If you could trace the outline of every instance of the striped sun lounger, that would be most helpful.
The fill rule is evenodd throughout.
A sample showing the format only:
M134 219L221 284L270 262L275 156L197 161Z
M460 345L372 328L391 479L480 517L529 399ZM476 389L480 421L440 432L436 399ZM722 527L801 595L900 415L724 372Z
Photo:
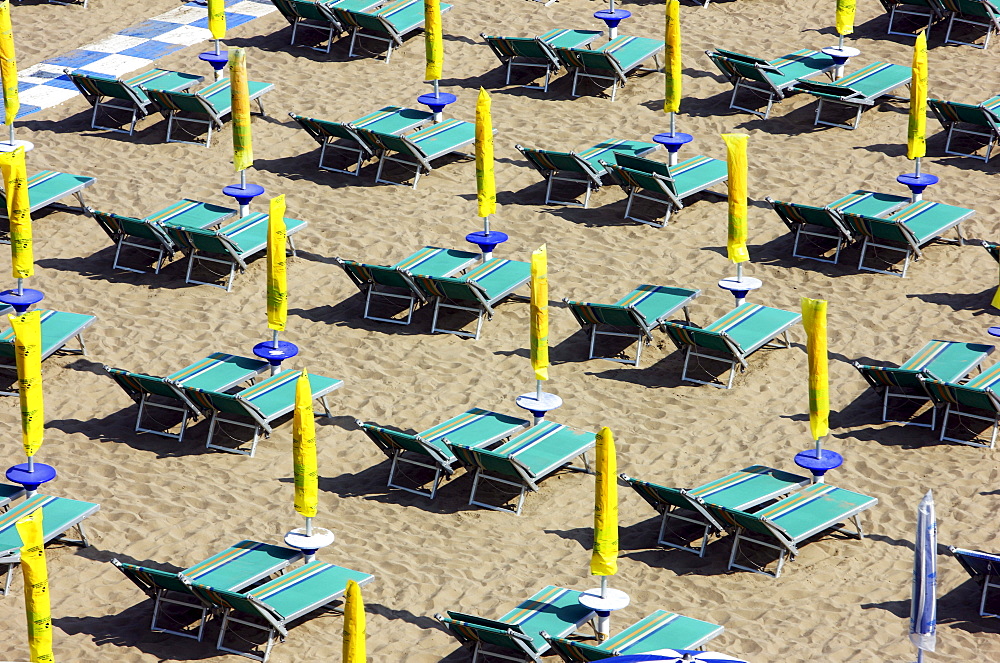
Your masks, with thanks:
M722 634L724 627L663 610L658 610L597 645L582 641L550 636L546 632L542 634L557 654L567 663L585 663L620 656L654 653L668 649L693 650Z
M664 321L661 326L678 348L685 352L684 364L681 379L728 389L732 386L738 366L742 372L748 369L747 357L783 335L785 347L790 347L786 331L801 320L801 314L756 304L744 303L704 328L697 327L690 323ZM689 363L692 357L720 362L730 366L728 382L698 380L688 375Z
M218 650L266 662L277 637L283 641L287 637L289 623L331 603L345 595L347 583L352 580L362 587L374 580L375 576L320 561L313 561L245 593L240 593L197 582L182 571L178 576L207 607L223 614L217 645ZM227 647L224 639L232 624L259 629L267 634L267 642L257 647L264 649L260 653ZM242 642L247 643L247 638L239 637Z
M520 515L527 490L537 491L541 480L564 468L576 471L590 473L586 453L595 446L595 434L575 431L563 425L548 421L543 421L492 450L461 444L445 439L446 443L456 457L465 464L476 469L468 504L499 511L510 512ZM477 501L476 494L480 481L512 487L519 491L515 508L511 509ZM583 461L583 467L570 467L571 460L578 457Z
M168 118L166 141L194 144L202 144L195 141L172 138L175 125L187 124L199 127L203 125L208 129L204 145L209 148L213 129L221 130L226 116L231 114L232 95L228 76L192 93L144 88L145 92L156 101L162 111ZM266 117L261 96L275 87L272 83L248 81L249 101L256 100L261 114ZM180 129L189 136L194 136L193 131Z
M939 0L945 13L949 14L948 27L945 38L945 44L953 44L970 45L976 48L987 49L992 33L1000 33L1000 0ZM981 45L974 42L966 42L952 38L951 34L955 23L973 26L979 28L985 28L986 32L985 40Z
M976 105L932 99L928 99L928 105L946 132L946 141L945 150L947 154L977 158L988 162L993 148L1000 139L1000 94ZM987 140L985 154L981 157L969 152L954 151L951 147L952 138L956 134L976 136Z
M621 35L596 49L559 47L555 49L564 66L573 72L573 84L571 95L575 97L579 77L611 83L611 101L613 102L618 88L626 85L628 75L640 71L662 72L658 57L664 48L663 40ZM642 68L641 64L652 58L655 64L653 69Z
M42 361L59 351L74 354L86 355L86 348L83 336L85 330L97 320L96 316L43 309L39 309L41 322ZM0 368L16 369L15 335L12 327L0 333ZM69 349L65 347L75 337L79 345L79 349ZM18 392L0 392L0 395L13 395Z
M979 611L980 617L1000 617L1000 615L986 611L987 596L990 589L1000 588L1000 555L977 551L958 548L951 546L949 550L975 582L982 586L982 590Z
M28 177L29 212L33 214L38 210L48 207L57 207L56 202L71 195L75 195L80 204L80 208L74 208L67 206L58 206L59 208L86 211L86 206L83 196L83 190L93 185L97 178L80 175L76 175L50 170L42 170ZM7 218L7 200L4 192L0 190L0 218ZM2 242L9 244L9 239Z
M100 506L96 504L65 498L37 494L10 508L4 513L0 514L0 566L5 566L7 575L3 595L7 594L11 585L14 568L20 563L20 553L23 543L14 523L22 518L29 515L38 509L42 510L43 543L47 543L53 540L86 547L89 543L84 532L82 521L99 510ZM66 539L65 534L76 526L80 539Z
M524 85L525 88L547 91L551 75L560 69L562 65L555 48L582 49L602 35L601 31L585 30L554 29L533 38L517 38L494 36L484 34L480 35L506 68L506 79L505 84L509 85L513 67L545 69L544 83L540 86Z
M494 620L448 610L447 615L434 615L460 643L472 649L473 663L481 659L496 657L517 661L542 661L540 657L550 649L550 645L541 632L547 633L551 637L562 637L576 632L586 623L592 620L596 613L578 603L582 592L554 586L547 586L503 616Z
M209 610L190 590L177 573L120 562L114 558L111 563L154 601L153 612L150 628L152 632L164 632L201 640ZM248 540L244 540L225 550L185 569L181 573L194 582L227 591L239 591L284 570L288 566L302 557L300 550ZM166 610L168 605L177 605L200 612L200 618L193 628L181 630L179 619L167 616L167 623L171 626L157 625L157 618Z
M452 154L462 154L462 150L475 142L475 124L451 118L436 123L410 134L395 134L364 127L354 127L361 139L368 144L369 150L380 155L376 176L376 183L401 184L403 183L381 178L386 162L398 163L414 169L412 188L416 189L420 176L431 171L433 160ZM396 156L389 155L396 152Z
M451 442L473 447L485 447L518 433L530 426L529 421L479 408L473 408L460 415L415 434L410 434L357 420L357 424L361 429L391 461L387 486L434 499L442 474L450 477L456 470L457 459L445 442ZM432 470L434 474L430 491L393 482L397 472L402 473L401 465L410 465Z
M388 63L394 48L401 47L405 38L423 28L425 17L423 0L395 0L368 11L360 11L355 8L335 5L331 8L334 15L351 34L349 57L355 57L355 43L360 38L372 40L385 44L387 48L385 62ZM453 5L442 2L439 7L442 14L452 9Z
M679 309L683 309L685 317L689 321L688 304L700 295L701 291L681 288L642 284L614 304L596 304L563 299L578 322L590 336L588 359L600 358L637 366L641 357L642 347L652 342L652 332L665 320ZM622 337L636 340L638 344L635 359L595 355L594 348L598 336Z
M956 383L968 376L994 350L994 346L973 343L932 340L899 367L876 366L864 365L857 362L853 364L876 393L883 395L882 422L901 420L888 419L888 405L890 397L923 403L931 400L919 379L920 375L948 383ZM936 423L936 408L931 408L931 424L908 421L902 423L934 429Z
M993 449L1000 429L1000 399L995 391L1000 385L1000 364L997 364L963 384L938 380L921 374L917 376L936 407L944 405L945 409L939 440L945 440L973 446ZM972 439L948 437L948 419L952 415L960 419L966 418L990 422L992 432L988 444L979 442L977 436ZM970 409L988 412L989 417L969 411ZM964 426L964 430L970 430L968 426Z
M912 77L912 71L910 67L882 62L876 62L865 67L832 83L809 81L800 81L794 87L819 98L813 125L823 125L851 129L857 128L863 110L874 106L878 100L890 95L893 90L909 83ZM821 119L824 102L856 109L853 125Z

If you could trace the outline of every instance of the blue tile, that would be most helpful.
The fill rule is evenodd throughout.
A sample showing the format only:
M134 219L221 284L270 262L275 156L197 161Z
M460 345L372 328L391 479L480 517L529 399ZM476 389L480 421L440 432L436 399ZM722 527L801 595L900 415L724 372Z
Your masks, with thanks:
M62 75L47 82L43 85L67 89L77 89L74 83L66 75Z
M73 69L82 68L87 65L107 57L110 54L76 49L46 61L45 64Z
M156 60L186 47L181 45L169 44L169 43L150 40L148 42L120 51L121 55L137 57L152 60Z
M250 15L231 13L226 12L226 25L227 29L241 25L257 17ZM208 20L207 16L190 23L190 25L201 28L208 29Z
M32 105L21 104L17 113L16 118L21 118L29 114L37 112L41 110L41 107Z
M157 36L176 29L182 24L169 22L153 20L148 20L120 31L116 34L141 38L153 39Z

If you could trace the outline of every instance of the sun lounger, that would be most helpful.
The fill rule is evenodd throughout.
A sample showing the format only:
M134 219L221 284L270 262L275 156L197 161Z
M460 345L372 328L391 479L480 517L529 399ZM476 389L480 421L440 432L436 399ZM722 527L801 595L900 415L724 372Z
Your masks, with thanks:
M533 38L517 38L494 36L483 34L481 36L506 68L506 79L505 84L509 85L512 69L518 67L546 70L543 86L524 85L522 87L547 91L551 75L559 70L562 66L555 48L580 49L586 47L604 33L600 31L555 29Z
M0 516L0 565L5 566L7 576L3 596L8 593L12 579L14 569L20 562L20 552L23 542L15 526L16 521L42 508L43 543L47 543L53 540L74 545L89 546L83 527L83 520L99 510L100 506L96 504L64 498L37 494L12 507ZM76 526L80 539L66 539L65 534Z
M782 100L801 81L832 70L837 66L831 57L815 50L803 49L770 61L723 49L705 52L734 87L730 102L729 108L740 110L768 119L773 103ZM758 96L766 96L767 106L764 112L736 105L736 98L741 89L746 89Z
M947 133L945 150L947 154L980 158L988 162L993 148L1000 138L1000 94L976 105L932 99L928 99L928 103L933 113ZM951 141L955 133L976 136L987 139L985 155L981 157L968 153L951 150Z
M912 37L916 35L912 32L893 31L893 22L897 16L914 17L920 22L927 21L923 28L928 35L932 24L947 14L940 0L879 0L889 14L888 34Z
M543 663L541 656L550 649L550 645L541 634L543 630L551 637L562 637L578 631L580 627L592 620L596 613L578 603L581 592L554 586L547 586L503 616L496 620L450 611L445 616L438 614L434 615L460 643L472 650L472 663L496 657L514 661L530 661L534 663Z
M587 451L595 447L595 434L575 431L563 425L548 421L543 421L492 450L454 442L446 437L444 441L458 459L468 466L476 469L468 504L520 515L526 491L538 491L538 482L564 468L576 471L591 473L586 456ZM476 500L476 493L481 481L485 483L491 482L505 486L511 486L519 491L515 509L510 509L496 506ZM579 456L583 461L584 467L570 467L571 460Z
M664 41L657 39L621 35L597 49L556 47L556 51L562 64L573 73L573 84L571 95L575 97L578 80L582 77L597 81L603 81L611 84L611 99L613 103L618 86L625 87L628 75L640 71L662 72L657 56L664 50ZM653 58L655 69L642 68L642 63Z
M10 503L21 496L27 491L21 486L17 486L6 484L0 484L0 510L6 511Z
M402 274L400 270L406 270L413 275L433 277L450 277L468 268L480 260L480 254L464 251L434 247L425 247L392 266L373 265L338 258L334 259L365 296L365 309L362 318L397 324L409 324L417 303L426 303L427 299L421 290ZM369 314L372 296L389 298L405 301L408 311L406 319L400 320L389 317L380 317Z
M86 348L83 336L84 331L96 320L96 316L42 309L38 309L41 314L41 357L42 361L57 352L86 355ZM12 327L0 333L0 368L12 370L16 368L15 334ZM71 349L65 347L74 336L79 344L79 349ZM16 395L18 392L0 392L0 395Z
M297 370L285 370L239 392L232 394L195 387L190 382L180 382L180 386L185 389L192 401L206 412L212 412L206 448L253 456L261 433L269 438L274 420L294 411L296 382L301 372ZM222 428L221 423L253 430L254 436L249 450L219 444L214 441L216 431ZM343 386L343 381L310 373L309 379L313 400L317 400L322 404L327 418L332 416L326 400L327 394ZM252 420L249 424L242 420L227 418L234 416Z
M798 553L798 546L804 541L825 531L832 529L860 539L864 537L859 518L860 513L878 504L876 498L835 487L824 482L809 485L772 505L754 513L706 504L709 511L721 521L736 528L728 569L736 568L779 578L786 555L794 560ZM767 564L756 566L743 566L736 561L742 541L754 543L780 552L775 573L766 571ZM856 533L837 525L849 519L854 522Z
M188 588L177 573L120 562L115 558L110 562L154 601L150 630L154 632L165 632L201 641L209 609ZM182 571L187 578L194 582L227 591L239 591L284 570L288 566L302 557L302 552L298 550L249 540L244 540L225 550ZM200 616L195 632L157 625L157 618L167 605L177 605L199 611ZM171 622L178 622L168 616Z
M422 291L427 301L434 299L434 312L432 320L432 333L443 332L465 337L479 338L484 315L489 319L493 318L495 305L512 296L513 292L530 281L530 263L496 258L484 262L461 277L437 277L417 274L404 267L400 268L401 273L417 288ZM474 333L437 326L441 308L476 313L476 328Z
M1000 400L994 390L1000 386L1000 363L962 384L945 382L922 375L917 376L936 407L944 405L945 409L939 440L945 440L973 446L993 449L1000 429ZM948 417L952 415L961 418L968 418L990 422L992 426L992 433L988 444L975 441L947 436ZM985 416L967 411L970 408L988 412L991 416Z
M679 309L683 309L685 317L689 321L688 304L698 296L701 291L681 288L642 284L614 304L594 304L563 299L576 319L591 338L588 359L600 358L637 366L641 357L642 346L652 342L652 332L665 320ZM593 350L598 336L624 337L638 341L635 360L606 356L598 357ZM614 331L607 331L608 326Z
M423 28L424 24L424 4L422 0L396 0L371 11L357 11L336 6L332 7L332 11L346 29L350 29L351 35L349 57L355 57L355 43L360 38L370 39L386 44L387 48L385 63L389 62L393 48L401 47L404 39L411 34ZM448 11L454 6L443 2L439 9L443 13Z
M1000 3L996 0L940 0L945 10L950 13L948 27L945 38L945 44L954 44L969 45L982 49L987 49L991 34L995 32L1000 33ZM951 39L951 32L956 22L962 24L986 29L986 37L982 46L975 43Z
M123 247L136 248L146 252L156 251L156 265L154 273L159 273L166 258L171 257L178 248L168 236L163 227L164 223L187 228L209 228L217 225L237 214L237 211L212 204L184 199L142 219L99 211L88 207L87 212L101 227L116 245L112 268L139 273L146 271L119 265L120 254Z
M76 175L49 170L42 170L28 178L29 211L33 214L37 210L48 207L58 207L63 209L86 212L86 205L83 198L83 190L94 184L97 178L80 175ZM79 208L62 205L57 205L57 201L74 194L80 203ZM0 218L7 218L7 204L5 192L0 191ZM9 239L2 242L9 244Z
M379 0L272 0L291 25L292 29L290 44L295 45L296 36L299 28L309 28L324 33L323 41L327 42L326 48L315 46L309 48L329 54L335 37L346 31L345 27L332 11L332 7L342 6L347 8L364 11L379 4Z
M994 349L993 345L937 340L932 340L899 367L862 365L858 361L853 364L876 393L883 395L882 422L897 421L888 419L887 410L890 397L920 402L930 401L919 379L920 375L948 383L957 383L968 376L975 368L979 366ZM909 424L933 429L936 424L936 409L931 409L931 424L903 421Z
M198 418L202 413L198 406L188 397L187 392L180 386L185 384L216 391L224 391L248 381L267 370L269 362L217 352L165 378L132 372L121 369L103 366L110 376L139 406L134 431L151 433L182 441L189 418ZM176 434L160 429L147 428L143 426L143 415L147 409L172 411L181 413L180 431Z
M800 81L794 87L819 98L813 125L823 125L851 129L857 128L864 110L875 105L877 101L887 96L894 98L890 93L897 88L910 83L912 76L912 71L910 67L882 62L876 62L865 67L832 83L813 81ZM856 109L853 125L825 120L821 117L824 103L846 106Z
M748 369L748 357L780 336L784 337L785 347L790 347L786 331L801 320L801 314L750 303L744 303L704 328L700 328L688 323L664 321L661 326L678 348L685 352L684 364L681 379L728 389L732 386L737 367L743 372ZM729 364L729 378L726 384L700 380L687 376L689 364L692 357ZM715 354L705 354L710 350Z
M245 593L229 591L195 581L182 572L180 577L210 610L222 612L222 622L217 643L218 650L266 662L277 637L284 641L288 633L288 625L293 621L313 611L328 606L345 594L348 581L352 580L362 587L375 579L373 575L318 561L313 561ZM225 637L231 624L258 629L268 634L261 654L225 647Z
M722 534L726 527L725 523L716 519L706 508L707 504L742 510L748 510L782 497L809 483L810 478L759 465L754 465L692 489L675 489L623 475L619 476L657 511L663 515L657 541L658 545L684 550L704 557L709 537L712 533ZM677 541L670 541L665 538L671 520L679 520L704 529L699 547L692 547Z
M433 118L433 114L429 112L394 106L388 106L348 123L341 123L315 119L289 113L294 120L321 145L319 164L320 169L359 176L363 161L376 155L375 151L356 134L355 127L365 128L394 135L400 135L416 128ZM327 148L342 150L358 156L354 171L323 165Z
M673 166L640 157L618 154L616 160L618 164L599 162L628 196L624 218L659 227L665 227L673 211L683 209L683 200L728 179L728 169L725 161L702 156L697 156L680 162ZM629 215L636 198L667 204L666 212L661 222L651 221ZM643 195L642 191L658 194L663 197Z
M904 264L899 276L904 278L912 255L916 260L923 256L921 248L942 236L947 231L954 228L958 237L957 244L964 244L960 223L975 214L974 210L927 201L920 201L904 207L884 218L848 212L841 213L846 225L851 232L864 239L858 266L858 270L889 274L894 272L864 266L865 253L869 246L906 254Z
M1000 555L977 551L963 549L951 546L949 549L963 567L976 582L982 586L981 602L979 608L979 616L984 617L1000 617L1000 615L985 611L988 592L992 588L1000 588Z
M189 123L197 126L204 125L208 128L204 145L209 148L213 129L222 130L225 116L230 114L232 105L230 79L226 77L192 93L184 92L173 92L162 90L144 89L149 96L154 99L168 118L166 141L193 144L202 144L191 140L181 140L172 138L174 124ZM274 88L273 84L248 80L249 99L257 101L261 115L267 117L260 97ZM189 135L194 136L193 132L181 129ZM179 116L183 112L185 116Z
M353 127L372 152L380 155L376 178L376 183L403 184L390 180L382 179L381 175L386 162L395 162L415 169L412 188L416 189L421 174L432 171L431 161L450 154L462 154L463 149L473 144L475 140L475 124L455 119L448 119L407 135L398 135L361 127ZM389 156L390 152L396 152L400 156Z
M84 97L93 107L91 122L91 129L101 129L133 135L137 121L158 109L154 102L147 94L145 90L163 90L171 92L182 92L201 82L205 77L180 72L157 69L127 79L115 78L87 72L83 70L74 72L69 69L63 70ZM110 109L126 111L130 113L130 123L128 131L112 127L97 125L98 112L103 108L110 115Z
M391 461L387 486L434 499L442 475L453 476L457 459L444 441L446 437L452 442L474 447L485 447L518 433L530 426L529 421L479 408L472 408L464 413L416 434L410 434L356 420L357 424L361 429ZM429 491L402 485L394 482L397 471L402 474L403 464L434 470L434 477Z
M269 217L269 213L253 213L217 230L199 229L165 223L161 225L174 245L188 254L188 264L185 283L204 284L230 291L237 267L243 273L247 268L246 261L256 255L266 251ZM295 219L285 218L286 234L292 257L297 255L293 235L305 228L308 223ZM192 278L192 272L197 263L206 264L212 274L226 278L225 286L209 281L202 281ZM224 272L218 273L211 269L212 264L228 266L228 275Z
M842 216L842 212L851 212L878 217L885 216L910 203L910 198L861 190L858 190L823 207L783 202L765 196L766 200L789 229L795 233L792 256L836 264L843 245L854 241L855 237L848 228ZM834 240L837 241L833 260L798 253L799 242L803 235Z
M581 205L574 202L552 200L551 194L554 182L561 181L585 184L587 188L582 207L587 208L592 191L601 187L603 183L601 178L608 172L602 162L617 164L619 154L639 157L657 149L658 144L637 141L609 139L578 152L560 152L527 148L520 145L514 145L547 182L545 204Z
M662 610L658 610L599 644L552 636L542 633L555 652L567 663L586 663L621 656L654 653L666 649L694 650L721 634L725 630L722 626Z

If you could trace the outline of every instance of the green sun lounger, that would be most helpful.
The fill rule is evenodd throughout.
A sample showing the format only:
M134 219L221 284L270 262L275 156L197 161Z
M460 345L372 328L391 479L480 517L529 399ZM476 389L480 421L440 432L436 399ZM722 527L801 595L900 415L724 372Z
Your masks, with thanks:
M912 17L918 21L918 27L922 27L926 34L929 34L932 25L947 13L940 0L879 0L889 15L889 22L886 34L911 37L915 36L914 32L893 31L893 23L898 16L905 17Z
M609 139L578 152L560 152L515 146L527 160L530 166L537 170L547 182L545 204L577 205L587 208L592 191L602 187L602 178L608 171L601 162L617 164L619 155L639 157L657 149L658 144L629 140ZM557 181L561 181L585 184L587 188L583 204L574 202L553 200L551 196L553 184Z
M231 98L230 79L226 77L192 93L147 89L143 89L159 106L168 119L166 141L193 144L202 144L196 141L172 138L175 123L179 125L183 123L207 127L207 135L204 145L209 148L213 129L222 130L225 116L230 115L232 102ZM267 117L260 96L273 89L274 84L248 80L249 101L256 100L262 116ZM194 132L182 129L180 129L193 138ZM183 112L184 116L178 115Z
M492 450L454 442L446 437L444 441L458 459L467 466L476 468L468 504L504 512L511 512L520 515L527 490L538 491L540 481L562 469L591 473L586 453L596 445L594 433L578 432L563 425L548 421L543 421ZM475 500L480 482L513 487L519 491L515 509L510 509L496 506ZM571 467L570 462L577 457L582 459L584 467Z
M10 503L21 496L27 491L21 486L17 486L6 484L0 484L0 509L6 511Z
M832 57L814 50L803 49L770 61L736 52L722 49L705 52L708 56L734 87L728 108L745 111L758 116L766 120L775 101L783 100L801 81L833 70L836 66ZM763 113L755 109L737 105L737 95L742 90L747 90L757 97L766 97L767 105Z
M658 545L684 550L704 557L710 534L723 534L727 525L714 517L706 508L707 504L743 510L748 510L779 498L800 488L810 482L810 478L759 465L754 465L692 489L677 489L623 475L619 476L662 516L657 541ZM685 545L684 542L666 540L670 520L679 520L703 529L700 546L696 547Z
M700 295L701 291L681 288L642 284L614 304L596 304L563 299L578 322L590 336L588 359L600 358L637 366L641 357L642 347L652 342L652 333L660 324L679 309L683 309L685 317L689 321L688 304ZM638 344L635 359L595 355L594 348L598 336L622 337L636 340Z
M376 177L376 183L400 184L404 183L381 178L382 172L387 162L395 162L414 169L412 188L416 189L420 176L432 171L431 161L452 154L463 154L462 150L475 142L475 124L455 119L447 119L410 134L397 135L362 127L353 127L372 152L380 155ZM396 156L389 155L396 152Z
M185 283L210 285L230 291L237 267L241 273L247 270L246 260L266 251L269 217L269 213L253 213L216 230L199 229L165 223L161 226L176 247L188 254L188 264ZM297 255L293 235L305 228L307 222L285 217L286 233L292 257ZM192 278L192 272L196 264L206 265L210 273L226 279L225 285ZM224 265L229 272L214 272L211 265Z
M995 32L1000 33L1000 3L996 0L939 0L945 10L950 13L947 32L945 38L945 44L954 44L969 45L982 49L987 49L990 37ZM973 42L966 42L951 38L951 33L955 23L986 29L986 37L984 43L980 45Z
M961 222L975 214L974 210L927 201L919 201L906 206L886 217L882 218L849 212L842 213L846 225L853 234L864 239L858 266L858 270L889 274L896 272L864 266L865 253L869 246L905 254L904 265L898 275L904 278L912 256L919 260L923 255L921 248L942 236L947 231L954 228L958 237L957 244L962 245L964 241L960 226Z
M908 204L911 198L862 190L858 190L823 207L784 202L765 197L778 216L795 235L792 256L836 264L843 244L852 243L856 239L847 226L842 216L842 212L850 212L877 217L885 216ZM801 236L819 237L836 241L834 256L830 259L798 253Z
M980 551L969 550L950 546L949 550L976 583L982 586L982 591L979 612L980 617L1000 617L1000 615L992 613L986 611L987 596L990 589L1000 588L1000 555L993 554Z
M193 402L207 412L212 412L206 448L246 455L253 457L261 432L268 438L272 431L272 422L294 410L296 382L301 372L297 370L285 370L239 392L232 394L195 387L189 382L179 382ZM215 433L222 430L222 423L253 430L254 436L249 450L243 449L241 445L235 447L222 445L215 442ZM332 416L326 398L327 394L343 386L343 381L309 373L309 381L312 392L312 400L320 401L328 418ZM230 418L238 415L241 420ZM243 419L250 419L251 423L246 423Z
M155 103L143 89L164 90L174 92L184 91L201 82L205 77L173 71L157 69L126 79L108 77L83 71L74 72L68 68L63 70L84 97L93 107L91 122L91 129L101 129L133 135L137 121L157 110ZM97 125L98 112L103 108L110 118L111 110L120 110L130 113L130 123L128 131L112 127Z
M144 218L130 217L87 208L87 212L116 245L112 268L144 274L145 270L122 266L119 262L122 249L126 247L137 249L146 253L156 252L155 274L159 274L165 260L173 255L179 249L169 237L163 227L164 222L179 227L200 229L213 227L236 215L237 211L212 204L184 199Z
M387 486L434 499L442 476L453 476L457 459L444 441L446 437L452 442L474 447L485 447L518 433L530 426L529 421L479 408L473 408L460 415L416 434L409 434L392 429L355 420L361 429L391 461ZM402 465L411 465L433 470L434 476L430 491L394 483L397 472L404 475Z
M217 645L218 650L266 662L277 637L284 641L288 634L288 627L291 622L313 611L328 606L345 594L348 581L352 580L362 587L375 579L373 575L318 561L313 561L245 593L229 591L190 579L183 571L179 576L196 596L211 610L221 612L222 620ZM263 652L258 654L225 646L225 638L231 624L258 629L267 633L266 643L261 645Z
M291 113L290 117L321 145L318 168L358 176L365 160L376 155L375 151L356 134L355 127L365 128L394 135L400 135L416 128L432 119L433 113L396 106L388 106L348 123L343 123L314 119ZM324 165L324 159L328 148L341 150L358 156L354 171Z
M332 7L333 13L345 28L350 30L351 34L349 57L355 57L355 44L358 39L368 39L383 43L387 46L385 62L389 62L393 49L401 47L405 38L424 27L424 0L395 0L373 10L367 11L359 11L336 6ZM449 11L454 6L446 3L440 3L441 14Z
M16 521L42 508L43 543L54 541L86 547L90 545L85 534L82 521L99 510L100 505L71 499L37 494L10 508L4 513L0 514L0 565L6 567L6 579L3 595L7 594L11 585L14 568L20 563L20 552L23 542L15 526ZM66 533L73 527L77 528L80 538L73 540L65 537Z
M685 352L684 363L681 379L727 389L731 388L738 366L741 371L746 371L749 367L747 360L749 356L780 336L784 337L785 347L790 347L787 330L801 320L801 314L756 304L744 303L702 329L690 323L664 321L661 326L678 348ZM729 365L728 383L698 380L688 375L689 361L693 358L720 362Z
M154 632L165 632L201 641L209 609L188 588L177 573L121 562L113 558L110 562L154 601L150 630ZM182 571L191 581L227 591L239 591L284 570L288 566L302 557L300 550L248 540L244 540L225 550ZM180 630L157 624L157 619L168 605L177 605L201 612L195 630ZM178 622L168 616L170 624Z
M1000 363L962 384L946 382L922 375L917 376L936 407L945 406L945 410L939 440L945 440L973 446L993 449L1000 429L1000 400L995 391L1000 385ZM988 444L977 441L947 436L948 418L952 415L960 419L968 418L992 423L992 433ZM969 409L985 411L991 416L985 416L968 411Z
M888 97L899 99L890 94L893 90L910 83L912 76L912 71L910 67L882 62L875 62L832 83L813 81L800 81L794 86L798 90L803 91L819 98L813 126L821 125L852 129L856 129L860 121L862 112L867 108L873 107L881 98ZM823 103L845 106L856 110L854 124L840 123L822 119Z
M574 633L594 618L595 613L579 603L581 592L554 586L547 586L498 619L488 619L452 611L448 611L446 616L435 614L435 618L463 645L472 649L472 663L496 657L514 661L530 661L534 663L543 663L541 656L551 649L549 643L541 634L544 630L551 637L562 637Z
M290 44L295 45L296 36L299 28L308 28L319 31L324 35L323 40L327 42L327 47L311 46L313 50L329 53L331 49L335 36L345 32L346 28L332 11L332 7L343 7L363 11L367 10L379 4L379 0L272 0L291 25L292 29Z
M628 75L639 71L658 72L662 71L658 58L660 53L664 50L664 41L657 39L621 35L596 49L559 47L555 49L561 62L568 70L573 72L572 96L579 96L576 92L578 82L581 77L611 84L611 101L613 102L618 88L626 85ZM642 64L652 58L655 64L653 69L643 68Z
M80 207L58 206L64 209L85 212L86 208L82 193L84 189L93 185L97 178L80 175L76 175L49 170L43 170L28 177L29 210L32 214L36 211L50 206L56 207L57 201L74 194L80 203ZM0 218L7 218L7 204L5 192L0 189ZM9 244L9 240L3 242Z
M513 295L514 291L530 281L530 263L494 258L487 261L460 277L439 277L418 274L402 266L400 271L415 287L423 292L425 299L434 301L434 311L431 333L443 332L465 337L479 338L484 316L492 320L496 305ZM441 309L471 312L477 315L475 333L456 328L448 328L437 326Z
M654 653L666 649L693 650L722 634L724 627L663 610L658 610L599 644L552 636L542 633L552 648L565 663L586 663L621 656Z
M875 392L883 396L882 413L882 422L901 421L888 418L887 410L890 398L906 399L911 401L926 402L931 400L919 379L920 375L947 383L957 383L965 378L984 361L994 349L993 345L937 340L931 340L899 367L862 365L858 361L853 364ZM936 423L936 408L932 408L931 424L908 421L902 423L934 429Z
M406 270L415 275L431 277L450 277L466 269L480 260L480 254L464 251L427 246L392 266L385 266L362 263L335 257L336 262L365 296L365 308L362 318L397 324L409 324L418 303L426 303L427 299L422 291L402 274L400 270ZM370 315L370 308L373 296L405 301L408 308L406 320Z
M104 366L109 375L139 406L135 426L135 432L146 432L182 441L189 419L200 417L202 413L198 406L190 399L181 385L188 384L216 391L224 391L252 379L267 370L269 365L266 361L217 352L166 378L131 372L121 369ZM143 425L143 415L148 410L163 410L181 413L180 431L175 434L162 429L148 428Z
M946 132L946 141L945 150L946 154L978 158L988 163L993 148L1000 139L1000 94L976 105L945 101L937 99L928 99L928 105ZM971 135L987 139L985 155L981 157L971 153L951 150L952 137L956 134Z
M510 84L512 69L516 67L534 69L544 69L545 73L544 83L540 86L522 85L529 89L540 89L547 92L551 75L559 70L562 66L555 48L583 49L603 34L599 31L582 30L555 29L533 38L518 38L495 36L480 34L487 44L505 67L506 71L506 85Z
M73 313L42 309L38 309L41 314L41 344L42 362L57 352L86 355L86 348L83 335L85 330L92 325L97 318L91 315ZM9 328L0 333L0 368L16 370L16 361L15 338L13 328ZM79 349L71 349L65 347L74 336L79 344ZM0 392L0 395L16 395L16 392Z
M673 166L640 157L618 154L616 159L617 165L603 161L599 162L628 196L624 218L661 228L666 226L673 212L682 209L684 199L706 190L728 179L728 168L725 161L702 156L698 156L682 161ZM647 220L629 215L636 198L666 204L666 211L662 221ZM652 197L640 192L650 192L658 195ZM724 198L728 193L720 193Z
M798 554L798 546L807 539L831 529L862 539L863 535L859 514L879 503L876 498L835 487L825 483L812 484L772 505L754 513L707 504L708 511L721 521L736 528L728 568L745 570L779 578L786 557L795 558ZM779 551L777 566L773 574L767 571L767 564L760 566L745 566L737 562L740 545L745 541ZM854 522L856 533L837 525L849 519Z

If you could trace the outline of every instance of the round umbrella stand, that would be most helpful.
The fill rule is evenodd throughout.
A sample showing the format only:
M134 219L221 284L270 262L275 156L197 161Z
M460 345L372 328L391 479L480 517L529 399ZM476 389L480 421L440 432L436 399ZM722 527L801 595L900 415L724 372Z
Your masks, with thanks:
M709 663L749 663L743 659L739 659L722 653L691 650L674 650L666 649L640 655L617 657L612 658L622 663L643 663L647 662L678 663L690 662Z
M284 541L288 546L301 550L307 563L313 561L318 550L332 544L335 540L335 536L330 530L323 528L313 527L311 534L307 534L306 528L297 528L290 531L285 536Z

